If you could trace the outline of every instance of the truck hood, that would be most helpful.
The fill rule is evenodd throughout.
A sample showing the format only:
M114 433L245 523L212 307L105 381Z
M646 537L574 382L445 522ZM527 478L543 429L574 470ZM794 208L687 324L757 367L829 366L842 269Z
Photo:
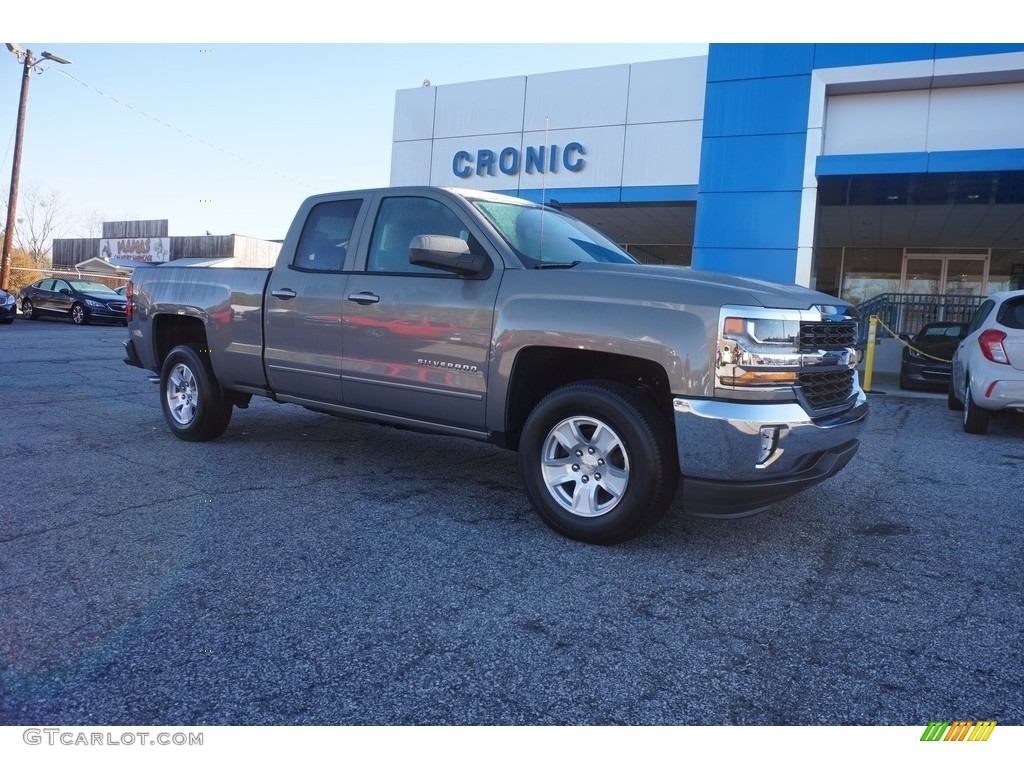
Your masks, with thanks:
M849 307L849 303L837 297L793 284L787 284L714 272L698 271L680 267L622 264L609 264L582 262L571 269L589 273L606 272L610 275L621 279L625 275L635 276L639 279L652 279L661 282L675 282L691 286L700 286L737 294L733 303L759 305L767 308L790 309L806 309L818 305Z

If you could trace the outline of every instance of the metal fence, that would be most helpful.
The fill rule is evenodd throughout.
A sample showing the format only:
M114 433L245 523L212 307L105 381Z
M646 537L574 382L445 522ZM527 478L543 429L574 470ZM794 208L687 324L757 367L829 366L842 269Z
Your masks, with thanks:
M940 321L968 323L976 310L984 300L985 296L965 295L929 295L898 293L884 293L860 304L858 308L862 315L861 332L861 343L866 342L868 319L871 315L877 315L884 324L899 334L915 334L927 323ZM890 335L880 327L878 333L885 336Z

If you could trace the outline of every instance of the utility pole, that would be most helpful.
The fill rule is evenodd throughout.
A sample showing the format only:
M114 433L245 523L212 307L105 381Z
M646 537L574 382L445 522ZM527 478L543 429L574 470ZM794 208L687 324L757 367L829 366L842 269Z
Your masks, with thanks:
M9 197L2 255L0 262L0 290L6 290L9 284L10 266L10 258L15 231L17 198L18 194L24 128L31 69L35 62L32 51L26 49L18 113Z
M12 170L7 216L0 266L0 289L6 290L9 284L10 268L10 256L13 245L16 222L16 211L26 111L31 72L36 65L42 61L48 60L63 64L71 64L69 60L44 51L39 62L35 59L31 50L23 50L15 44L8 43L7 48L24 62L23 76L20 95Z

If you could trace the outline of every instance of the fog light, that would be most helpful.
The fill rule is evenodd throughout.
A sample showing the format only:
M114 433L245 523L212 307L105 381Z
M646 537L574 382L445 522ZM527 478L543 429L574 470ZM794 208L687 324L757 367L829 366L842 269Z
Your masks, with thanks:
M777 453L778 443L780 428L776 426L765 426L760 428L760 447L756 465L759 469L767 466L775 460L781 452Z

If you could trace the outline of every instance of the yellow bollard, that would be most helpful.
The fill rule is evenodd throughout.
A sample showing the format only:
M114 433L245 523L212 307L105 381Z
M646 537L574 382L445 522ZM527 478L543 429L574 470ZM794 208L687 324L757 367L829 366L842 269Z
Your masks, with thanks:
M873 365L875 350L876 338L876 334L878 319L878 315L871 315L869 321L869 327L865 365L865 373L863 385L864 392L870 392L873 372Z

